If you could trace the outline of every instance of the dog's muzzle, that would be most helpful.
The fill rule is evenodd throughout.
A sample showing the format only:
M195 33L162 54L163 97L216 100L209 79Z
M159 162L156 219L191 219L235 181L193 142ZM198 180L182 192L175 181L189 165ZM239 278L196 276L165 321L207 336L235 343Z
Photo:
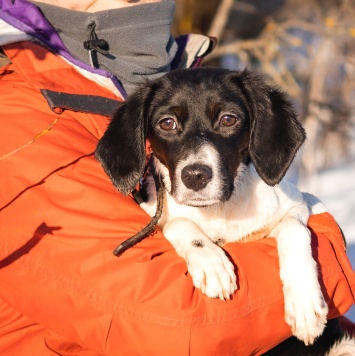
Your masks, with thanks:
M185 186L189 189L196 191L198 191L204 188L212 178L212 170L209 166L201 165L193 164L195 165L189 165L184 167L181 172L181 179Z

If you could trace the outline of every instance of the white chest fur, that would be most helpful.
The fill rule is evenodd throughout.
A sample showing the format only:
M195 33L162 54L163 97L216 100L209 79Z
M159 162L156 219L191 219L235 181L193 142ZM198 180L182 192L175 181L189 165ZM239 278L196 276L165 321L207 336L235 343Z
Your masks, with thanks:
M280 222L291 208L303 204L303 200L302 195L298 189L285 179L279 185L272 187L265 184L260 178L251 164L248 168L235 184L235 189L232 195L228 201L205 207L194 207L178 204L168 192L165 192L163 212L158 225L163 231L167 223L177 218L185 218L190 220L200 227L204 234L213 241L220 242L237 242L243 240L253 239L264 237ZM146 203L142 204L142 208L151 216L155 215L156 203L156 193L152 178L150 177L151 182L148 189L150 200ZM308 214L299 220L306 223L308 218Z

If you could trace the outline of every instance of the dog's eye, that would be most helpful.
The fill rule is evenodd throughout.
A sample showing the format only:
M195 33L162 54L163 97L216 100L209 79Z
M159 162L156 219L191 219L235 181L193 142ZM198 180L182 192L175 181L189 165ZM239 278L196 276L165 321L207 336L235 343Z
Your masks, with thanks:
M237 120L238 119L234 116L229 114L226 114L222 116L220 120L220 125L228 127L230 127L236 124Z
M159 126L162 130L167 131L173 130L176 129L176 125L177 126L175 121L172 117L168 117L159 121Z

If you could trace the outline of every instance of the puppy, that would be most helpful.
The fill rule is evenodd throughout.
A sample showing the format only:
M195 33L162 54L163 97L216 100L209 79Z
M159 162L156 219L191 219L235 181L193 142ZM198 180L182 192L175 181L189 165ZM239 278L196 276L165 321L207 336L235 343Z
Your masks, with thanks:
M221 247L226 243L254 240L269 236L275 237L277 243L285 303L285 320L291 327L293 334L307 345L312 343L323 331L328 310L317 277L317 266L312 257L309 231L306 227L309 215L309 210L300 191L283 178L297 151L305 139L305 131L298 121L287 96L278 89L265 83L260 77L248 71L234 72L221 69L201 68L174 71L157 80L148 83L129 98L117 112L97 147L96 155L115 186L124 194L132 192L143 174L146 163L145 139L149 140L153 154L153 168L145 177L148 199L142 206L152 217L156 209L156 189L153 176L160 178L165 191L163 210L158 224L179 255L185 259L194 285L211 298L228 299L237 289L234 267Z

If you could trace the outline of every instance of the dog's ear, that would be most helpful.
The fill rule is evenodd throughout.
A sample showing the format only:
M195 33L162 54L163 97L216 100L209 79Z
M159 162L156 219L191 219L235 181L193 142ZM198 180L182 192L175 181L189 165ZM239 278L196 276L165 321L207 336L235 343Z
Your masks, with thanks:
M99 141L98 145L95 152L95 156L101 164L115 186L122 194L126 195L132 192L136 186L143 173L146 162L145 142L146 138L146 127L143 109L145 100L144 97L145 90L142 89L129 97L116 112L103 136Z
M258 173L265 183L272 186L279 183L282 179L293 160L298 150L306 138L306 133L299 121L290 100L286 94L279 89L268 84L259 76L245 70L239 74L239 84L248 103L250 118L250 135L249 150L251 159Z

